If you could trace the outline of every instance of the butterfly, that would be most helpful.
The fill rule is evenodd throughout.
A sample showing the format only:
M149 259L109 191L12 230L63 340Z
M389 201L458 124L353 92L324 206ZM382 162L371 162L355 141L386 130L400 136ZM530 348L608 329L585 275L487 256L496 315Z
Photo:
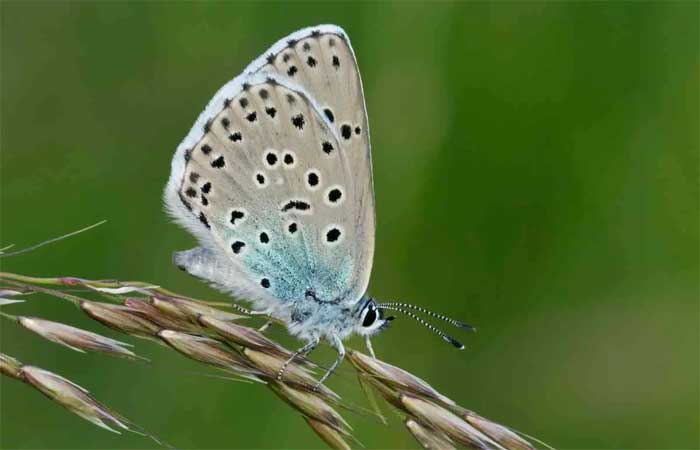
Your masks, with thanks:
M279 378L293 358L309 354L323 339L338 350L338 358L320 380L319 386L342 361L345 354L343 341L354 333L365 337L369 352L374 356L370 337L388 326L393 317L384 315L386 310L396 310L422 323L454 346L464 348L461 344L408 310L419 311L464 329L470 326L417 306L403 303L378 303L367 294L375 243L375 210L369 130L362 83L353 49L345 31L336 25L320 25L299 30L282 39L216 93L175 152L164 196L166 208L174 220L198 238L198 248L174 253L174 263L187 272L236 297L252 302L256 313L268 315L285 323L290 333L306 343L280 368Z

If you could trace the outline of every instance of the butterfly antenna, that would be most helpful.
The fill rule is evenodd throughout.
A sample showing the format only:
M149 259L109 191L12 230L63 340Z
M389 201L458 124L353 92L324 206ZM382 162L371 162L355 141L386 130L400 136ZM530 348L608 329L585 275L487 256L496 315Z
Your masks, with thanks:
M437 319L442 320L458 328L466 329L475 332L476 328L472 326L457 320L448 317L443 315L426 309L420 306L410 304L402 303L382 303L377 305L378 307L387 309L396 308L410 309L418 311Z
M400 312L415 320L427 328L434 333L440 336L442 339L451 344L455 347L461 350L465 348L463 344L448 335L435 327L431 324L427 322L413 313L399 307L393 306L393 304L384 304L378 305L382 308L386 309Z

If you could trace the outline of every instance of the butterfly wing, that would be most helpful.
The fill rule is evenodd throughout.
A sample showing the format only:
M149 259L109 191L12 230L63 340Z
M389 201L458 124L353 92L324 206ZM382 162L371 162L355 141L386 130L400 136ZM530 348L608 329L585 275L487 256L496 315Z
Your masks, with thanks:
M368 129L360 79L352 50L344 32L337 27L323 26L299 31L279 42L217 93L175 154L165 199L169 212L199 239L202 249L181 254L178 263L191 272L233 293L267 306L305 299L310 294L323 301L355 302L364 294L369 280L374 244L374 204ZM300 64L292 71L291 64Z

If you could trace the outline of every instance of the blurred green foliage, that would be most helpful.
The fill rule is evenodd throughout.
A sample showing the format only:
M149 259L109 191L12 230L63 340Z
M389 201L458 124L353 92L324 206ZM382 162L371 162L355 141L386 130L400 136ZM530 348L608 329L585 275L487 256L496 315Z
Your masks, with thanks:
M374 341L380 356L423 377L468 408L543 439L559 448L698 448L698 438L698 98L698 2L407 3L29 2L3 2L1 8L2 147L1 242L22 247L107 218L108 224L80 236L2 262L2 270L42 276L62 275L145 280L199 297L226 298L171 266L170 252L192 246L194 239L166 219L160 203L172 153L212 94L277 39L298 28L319 23L338 23L350 33L362 71L372 131L378 223L376 256L370 290L375 296L424 304L479 326L479 334L466 336L467 350L459 353L405 319ZM296 413L261 388L204 377L205 369L169 351L139 340L137 350L156 361L152 366L75 353L44 342L11 323L2 321L2 351L65 376L90 389L96 397L179 448L294 448L323 446ZM136 436L115 436L72 416L20 383L1 378L0 443L1 448L141 448L151 443ZM408 448L417 446L397 419L388 428L353 415L358 437L370 448ZM43 317L110 334L67 304L37 296L10 311ZM363 403L347 366L329 385L351 391L350 400ZM298 345L279 329L272 334L290 346ZM333 353L325 349L316 356L329 362Z

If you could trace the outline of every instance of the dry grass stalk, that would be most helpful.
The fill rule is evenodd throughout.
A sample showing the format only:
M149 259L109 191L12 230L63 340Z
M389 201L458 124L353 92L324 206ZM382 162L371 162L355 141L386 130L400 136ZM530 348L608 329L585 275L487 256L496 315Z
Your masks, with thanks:
M287 367L282 383L276 379L279 369L292 353L255 329L232 322L247 317L216 308L210 303L178 295L164 289L139 282L121 283L117 281L90 281L71 277L42 279L0 272L0 278L22 292L40 292L65 299L79 306L89 317L118 332L163 343L191 359L235 374L240 377L265 383L276 395L301 413L313 431L332 448L341 449L351 448L346 441L352 429L334 407L340 405L339 396L325 386L315 389L317 381L308 368L316 366L305 360L295 361ZM429 449L447 449L461 446L482 449L533 450L532 446L514 432L461 407L419 378L404 370L351 350L348 359L357 371L363 384L380 393L383 398L406 415L406 427L422 446ZM106 293L124 304L119 305L91 301L57 290L46 288L41 285L66 286L82 285ZM0 354L0 373L27 382L23 367L13 358ZM36 369L30 369L34 374L34 380L44 380L44 384L62 384L59 379L72 385L68 380L50 377ZM86 407L93 417L103 417L105 421L111 420L106 409ZM78 388L73 398L87 400L87 392ZM125 296L139 292L143 297Z
M407 415L406 426L420 444L427 449L455 448L456 444L474 449L523 450L534 450L533 446L508 428L495 423L459 406L453 401L438 392L424 381L402 369L372 358L357 351L350 351L349 360L359 372L363 380L377 391L392 405Z

